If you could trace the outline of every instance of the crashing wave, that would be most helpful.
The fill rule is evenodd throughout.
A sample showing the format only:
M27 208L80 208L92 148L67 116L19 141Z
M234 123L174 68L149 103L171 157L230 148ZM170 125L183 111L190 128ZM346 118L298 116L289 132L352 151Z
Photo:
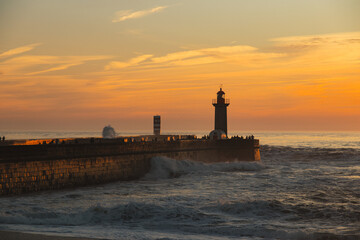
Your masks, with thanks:
M151 160L151 168L149 172L145 176L143 179L148 180L175 178L188 174L194 173L215 172L213 171L224 172L249 171L258 171L264 168L263 163L255 162L235 162L217 163L207 164L199 162L188 160L177 160L166 157L153 157Z

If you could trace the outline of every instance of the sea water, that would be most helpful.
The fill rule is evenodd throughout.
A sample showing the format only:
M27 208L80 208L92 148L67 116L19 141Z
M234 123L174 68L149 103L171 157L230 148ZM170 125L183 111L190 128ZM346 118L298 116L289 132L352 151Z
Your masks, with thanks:
M178 161L170 158L158 157L153 158L151 171L144 177L136 181L113 183L59 191L49 191L33 194L0 198L0 229L56 235L113 239L305 239L360 239L360 134L354 133L256 133L256 137L261 139L261 162L237 162L206 164L190 161ZM234 135L248 135L240 132ZM49 133L47 137L55 137Z

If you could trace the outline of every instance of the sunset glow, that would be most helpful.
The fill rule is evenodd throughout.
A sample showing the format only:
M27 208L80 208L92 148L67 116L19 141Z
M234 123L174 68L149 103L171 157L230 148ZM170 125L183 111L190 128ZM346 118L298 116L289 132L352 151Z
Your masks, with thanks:
M360 3L356 1L286 1L273 1L273 7L262 1L216 1L140 1L132 2L94 1L58 2L38 1L32 3L25 1L2 1L0 7L1 20L0 57L0 128L9 130L44 129L100 129L110 122L118 131L151 129L153 115L158 114L162 116L165 131L182 130L210 130L213 126L213 108L211 101L221 84L231 102L228 115L230 129L243 130L360 130ZM291 16L285 13L290 10L299 12ZM263 14L255 21L251 14ZM269 32L269 27L278 25L277 29ZM248 14L249 24L243 24Z

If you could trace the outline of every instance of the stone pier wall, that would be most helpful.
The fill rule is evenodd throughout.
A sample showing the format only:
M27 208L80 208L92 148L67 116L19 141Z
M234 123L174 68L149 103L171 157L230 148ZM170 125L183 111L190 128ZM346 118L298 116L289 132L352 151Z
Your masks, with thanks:
M71 187L75 187L103 183L120 180L130 180L139 178L149 171L150 167L150 159L143 156L106 156L104 157L96 157L58 160L32 161L13 163L0 163L0 195L15 194L45 190L59 189Z
M179 160L186 159L210 163L224 161L249 161L260 160L258 140L247 141L229 140L216 141L204 140L189 140L185 141L161 142L116 143L106 144L97 144L33 145L0 146L0 195L18 194L43 190L59 189L71 187L76 187L122 180L131 180L141 178L151 169L151 158L157 156L164 156Z

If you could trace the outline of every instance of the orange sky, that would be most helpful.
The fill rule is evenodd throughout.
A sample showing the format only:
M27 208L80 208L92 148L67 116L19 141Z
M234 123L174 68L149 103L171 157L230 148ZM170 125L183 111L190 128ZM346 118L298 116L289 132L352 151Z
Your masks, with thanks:
M214 110L211 102L221 84L231 102L228 113L229 129L245 131L268 130L360 131L360 19L353 9L360 9L356 1L341 8L344 13L334 16L322 9L314 10L314 26L302 27L303 22L285 14L288 7L295 11L295 5L286 6L277 12L290 22L273 29L275 33L265 30L263 35L254 32L253 37L243 37L231 32L212 38L208 41L203 40L194 26L178 13L180 9L194 19L194 23L209 27L209 20L213 24L219 19L218 25L210 26L214 31L229 28L221 17L234 14L232 20L234 25L240 20L232 9L221 6L218 16L213 16L207 21L198 21L203 15L193 15L189 0L166 6L166 1L139 1L138 6L125 5L111 7L108 3L95 14L85 15L95 9L95 5L80 14L72 15L74 8L82 9L87 3L69 9L64 2L62 19L56 19L48 13L47 4L41 9L29 8L29 12L35 14L38 10L48 22L40 23L40 19L27 18L9 2L3 4L7 12L5 17L11 27L0 24L1 34L5 37L0 42L0 130L100 130L107 124L111 124L117 131L140 130L152 130L152 115L159 114L163 117L163 131L190 130L212 130ZM335 19L339 23L328 30L326 23L315 20L318 15ZM248 28L258 29L269 20L264 17L262 21L248 23ZM34 23L32 33L20 25L31 19ZM180 33L176 39L172 34L176 34L167 24L182 24L176 27ZM274 9L262 8L256 5L257 10L269 14L274 14ZM307 15L305 6L298 12ZM245 1L251 4L259 4L259 1ZM299 26L299 32L293 31L295 26ZM323 28L316 29L317 24L322 24ZM228 1L240 9L236 2ZM252 30L243 29L250 35ZM93 24L88 27L86 19ZM338 4L342 1L328 1ZM48 28L51 23L55 29ZM193 40L189 35L194 32ZM276 17L271 21L280 21ZM69 30L65 35L64 28ZM22 40L16 37L24 36Z

